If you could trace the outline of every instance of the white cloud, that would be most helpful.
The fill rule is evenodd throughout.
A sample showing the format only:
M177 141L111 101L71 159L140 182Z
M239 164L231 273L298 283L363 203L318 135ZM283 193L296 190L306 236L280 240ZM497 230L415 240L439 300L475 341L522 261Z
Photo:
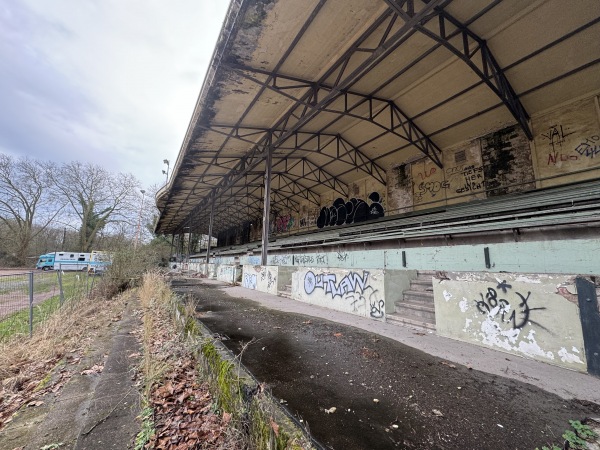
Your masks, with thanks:
M222 0L126 0L56 0L52 1L22 0L8 2L0 7L0 54L4 68L0 69L0 101L7 106L0 114L0 151L58 161L78 160L100 164L112 171L131 172L146 186L163 181L163 158L175 160L190 118L229 3Z

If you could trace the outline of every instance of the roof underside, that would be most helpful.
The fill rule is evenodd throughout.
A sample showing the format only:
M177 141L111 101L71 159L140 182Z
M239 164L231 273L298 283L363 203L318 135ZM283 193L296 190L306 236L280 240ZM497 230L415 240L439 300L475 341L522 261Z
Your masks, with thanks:
M332 190L347 198L351 182L369 176L385 185L387 169L426 156L441 167L442 150L510 124L518 124L531 139L530 116L598 89L600 53L600 1L582 0L575 7L560 0L525 2L518 0L491 1L411 0L237 0L232 3L169 184L158 193L157 204L162 213L156 228L159 233L177 233L189 226L194 232L208 233L210 210L214 203L213 234L262 215L266 155L272 151L272 208L297 211L301 201L318 205L321 193Z

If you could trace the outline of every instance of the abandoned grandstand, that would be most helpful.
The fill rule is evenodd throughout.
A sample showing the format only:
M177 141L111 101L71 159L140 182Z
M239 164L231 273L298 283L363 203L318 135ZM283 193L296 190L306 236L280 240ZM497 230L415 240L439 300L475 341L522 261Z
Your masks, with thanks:
M600 376L600 102L600 1L492 0L471 2L440 0L232 0L172 175L155 199L161 214L155 231L173 237L174 248L185 257L186 268L254 289L379 320L432 329L438 334ZM189 246L191 236L215 236L218 245L199 248Z

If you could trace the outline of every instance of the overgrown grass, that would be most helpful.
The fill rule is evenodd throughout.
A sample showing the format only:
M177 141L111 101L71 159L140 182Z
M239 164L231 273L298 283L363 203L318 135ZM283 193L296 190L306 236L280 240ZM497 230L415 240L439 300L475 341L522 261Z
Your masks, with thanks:
M153 410L145 401L145 406L144 406L140 415L141 425L141 429L135 438L134 445L134 450L143 450L148 442L154 437L156 431L155 429L153 417Z
M178 340L177 348L169 348L171 355L178 351L195 354L198 361L198 377L209 384L213 404L211 411L219 415L230 415L231 419L230 438L236 443L234 448L279 450L299 450L312 448L311 444L302 432L293 426L269 395L264 392L264 386L258 384L244 371L238 358L232 358L219 342L203 333L202 328L194 318L194 305L175 297L162 277L157 274L149 273L144 276L144 282L139 290L140 302L145 312L143 322L144 333L142 338L145 348L142 365L142 369L145 378L144 389L147 397L151 391L151 387L161 384L161 379L169 370L176 358L168 359L163 355L165 342L161 342L160 350L152 352L148 349L156 349L156 328L166 321L171 323ZM150 438L153 427L151 410L145 410L141 416L142 428L136 441L136 448L141 449Z
M39 365L39 362L59 358L68 353L87 345L89 338L98 327L100 323L107 323L116 311L121 311L126 300L126 295L115 299L91 299L84 297L80 301L69 304L65 307L56 309L54 313L43 313L50 310L58 304L58 295L40 304L39 317L47 316L44 321L40 321L36 327L32 338L18 334L14 334L0 343L0 382L5 378L18 376L28 370L28 364ZM41 376L40 381L48 375L45 373Z
M0 323L0 341L5 340L15 335L29 334L29 309L28 307L24 309L4 318ZM33 326L34 328L40 323L44 321L59 308L60 302L60 295L56 295L36 305L33 310Z
M42 273L44 274L34 274L33 293L34 297L47 293L55 293L50 297L33 306L33 329L46 320L59 309L61 302L58 274ZM18 278L10 278L13 285L15 281L25 287L20 287L22 300L19 310L0 319L0 343L15 336L29 334L30 326L29 293L29 283L28 276L24 275L22 280ZM88 295L93 285L93 280L89 280L86 274L66 272L61 275L63 290L63 302L70 307L74 307L74 302ZM15 292L14 289L8 292Z

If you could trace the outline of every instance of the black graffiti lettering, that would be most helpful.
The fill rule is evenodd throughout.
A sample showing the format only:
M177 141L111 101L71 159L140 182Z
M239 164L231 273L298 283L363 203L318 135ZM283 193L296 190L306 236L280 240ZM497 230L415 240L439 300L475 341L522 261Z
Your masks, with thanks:
M378 301L370 301L370 316L374 318L381 318L384 316L385 312L385 303L383 299L381 299L377 302Z
M382 205L382 199L379 193L374 192L369 195L368 199L372 202L370 205L365 201L361 199L353 198L346 202L341 198L336 199L331 207L323 207L320 212L317 222L317 227L322 228L330 226L339 226L345 224L357 223L363 221L375 219L384 216L384 209Z
M486 295L486 299L489 305L492 309L496 307L498 304L497 298L497 294L496 290L492 288L488 288L488 291Z
M347 252L338 252L337 255L337 259L340 261L346 261L349 255Z
M507 289L511 289L513 287L505 282L507 281L505 280L502 281L502 282L497 285L497 289L501 289L504 293L507 293Z
M554 151L557 145L558 146L562 147L562 145L565 141L566 137L574 133L574 132L567 133L565 128L564 130L562 125L557 124L549 127L549 131L546 133L541 133L542 138L549 140L549 144Z
M491 315L495 316L500 313L500 321L503 323L511 323L513 329L521 329L528 323L534 323L545 329L545 328L530 319L531 311L538 310L545 310L545 307L530 308L529 303L531 292L527 292L526 296L517 291L513 292L521 299L518 304L518 308L511 308L510 302L504 298L498 298L498 293L495 288L489 287L485 295L480 293L481 300L475 300L476 307L481 314ZM513 287L504 280L496 287L506 293ZM511 311L507 320L506 316L510 310Z
M480 293L481 299L482 300L476 301L476 305L478 309L482 314L486 314L490 312L490 309L484 299L483 294ZM484 307L485 309L485 310L483 309Z

